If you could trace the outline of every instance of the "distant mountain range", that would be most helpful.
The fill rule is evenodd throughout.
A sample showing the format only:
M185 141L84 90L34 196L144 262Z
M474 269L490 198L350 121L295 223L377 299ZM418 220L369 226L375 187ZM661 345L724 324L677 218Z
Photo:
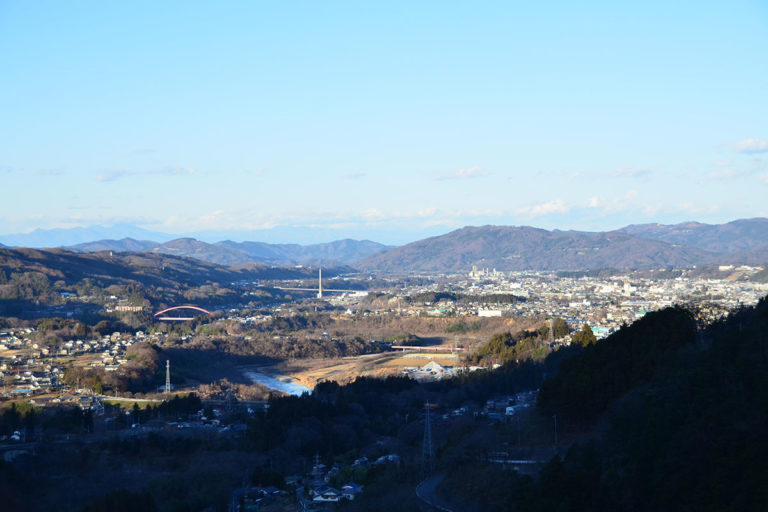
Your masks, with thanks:
M78 252L86 252L111 251L150 252L195 258L203 261L230 266L251 263L260 263L272 265L331 265L348 264L392 247L370 241L342 240L326 243L303 246L296 244L269 244L261 242L240 242L224 241L211 244L191 238L181 238L162 243L124 238L120 240L102 240L65 247L66 249Z
M768 218L754 218L733 221L725 224L713 225L694 222L683 223L674 225L649 224L631 225L621 229L620 231L639 237L661 241L673 244L684 245L714 252L732 254L759 249L768 249Z
M82 252L86 253L103 251L124 252L139 252L150 251L162 244L146 240L136 240L129 237L118 240L113 240L107 239L84 243L62 248L76 252Z
M91 242L95 240L121 238L127 237L138 240L148 240L160 243L169 240L173 237L163 233L150 231L127 224L118 224L113 226L97 226L48 229L37 229L27 233L12 234L0 236L0 242L7 246L35 248L53 248Z
M671 225L651 224L633 225L611 232L550 231L533 227L497 226L467 227L445 234L394 247L366 240L344 240L308 245L224 241L210 243L187 237L168 240L126 237L118 240L110 238L65 246L68 250L85 253L103 251L165 254L190 258L226 266L235 266L255 263L273 266L302 265L349 265L363 270L393 272L434 271L469 271L473 266L503 270L567 270L664 268L727 263L757 265L768 265L768 218L740 219L719 226L692 222ZM152 236L159 234L141 231Z
M629 226L621 230L606 232L549 231L531 227L492 226L466 227L441 236L429 238L371 256L355 263L357 267L375 271L396 272L429 271L466 271L473 267L503 270L584 270L608 268L619 269L665 268L720 263L733 263L763 265L768 264L768 219L751 219L736 221L723 225L683 224L671 226L655 225Z
M172 234L144 229L130 224L121 223L109 226L98 225L83 227L67 228L37 229L27 233L0 234L0 244L16 247L45 248L66 247L101 240L119 240L125 238L163 243L180 238L192 238L205 242L212 243L224 240L257 241L272 244L289 244L316 245L335 240L348 239L364 240L372 236L371 231L364 226L341 228L297 226L280 226L271 228L244 230L204 230ZM379 228L375 231L376 239L392 245L399 245L426 237L445 233L446 229L440 225L424 228L414 226L409 229Z

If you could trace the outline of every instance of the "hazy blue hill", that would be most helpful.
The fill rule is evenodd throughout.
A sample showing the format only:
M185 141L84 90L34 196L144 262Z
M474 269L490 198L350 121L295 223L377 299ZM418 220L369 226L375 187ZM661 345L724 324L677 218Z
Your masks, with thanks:
M368 240L359 240L346 239L334 241L329 243L317 244L306 246L299 252L302 261L311 263L317 261L337 261L343 263L350 263L392 248L392 246L388 246Z
M695 248L676 246L664 242L640 238L620 231L592 233L569 231L551 231L530 227L485 226L481 227L466 227L441 236L425 239L369 257L357 263L359 267L380 271L463 271L471 269L473 265L501 270L576 270L609 268L626 269L641 268L682 267L715 260L717 255Z
M126 252L139 252L151 250L161 244L145 240L136 240L128 237L117 240L102 240L74 245L63 248L77 252L96 252L103 251Z
M391 248L392 247L367 240L359 240L345 239L327 243L307 245L289 244L270 244L259 242L244 242L240 243L227 241L217 244L242 251L256 258L266 261L281 261L293 263L310 264L333 262L347 264Z
M723 260L734 264L742 264L758 266L762 266L764 267L768 265L768 244L757 247L743 251L727 255L727 257Z
M319 265L333 265L346 264L389 248L388 246L369 241L344 240L306 246L295 244L270 244L262 242L240 242L226 241L210 244L189 238L183 238L162 244L153 249L154 252L181 255L225 265L238 265L253 262L259 262L272 265Z
M107 250L136 252L147 251L194 258L223 265L241 265L254 262L277 266L300 265L350 265L377 271L467 271L474 265L501 270L585 270L606 268L637 269L728 263L762 265L768 264L768 218L740 219L720 226L691 222L674 225L649 224L633 225L611 232L550 231L531 227L499 226L466 227L447 234L424 239L396 248L367 240L344 239L331 242L306 245L251 241L237 242L229 240L210 243L187 237L168 241L168 236L125 225L57 230L38 230L29 234L0 237L3 243L19 246L61 246L80 252ZM116 239L114 234L127 232L139 234ZM78 239L78 243L54 243L58 241Z
M274 244L250 241L244 242L222 241L213 244L187 237L179 238L162 243L135 239L127 237L120 240L108 239L74 245L62 248L73 251L82 252L112 251L117 252L140 252L149 251L157 253L188 257L222 265L241 265L249 263L261 263L280 266L303 265L316 265L331 266L344 265L392 247L366 240L361 241L348 239L313 245L285 244Z
M192 238L180 238L159 245L151 250L153 252L188 257L222 265L238 265L258 261L242 251L224 246L199 241Z
M173 237L165 234L146 230L127 224L120 224L112 226L96 226L69 228L45 229L37 229L28 233L4 235L0 236L0 241L8 246L42 248L63 247L92 242L96 240L115 239L128 237L137 240L149 240L157 242L163 242Z
M693 247L714 252L733 253L738 253L755 249L768 245L768 218L754 218L752 219L742 219L719 225L711 225L694 222L690 222L673 225L651 224L632 225L624 227L620 231L640 237Z

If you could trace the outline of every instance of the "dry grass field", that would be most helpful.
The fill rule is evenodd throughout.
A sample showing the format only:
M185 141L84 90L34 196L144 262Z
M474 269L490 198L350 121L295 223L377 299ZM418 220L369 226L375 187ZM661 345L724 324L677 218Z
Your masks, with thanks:
M411 351L407 352L390 352L338 359L308 359L282 362L272 365L259 367L260 372L276 377L287 377L307 387L312 388L320 381L333 380L343 384L349 382L360 376L371 376L382 377L392 375L400 375L404 367L420 367L433 360L444 366L455 366L459 364L459 357L449 352L426 352Z

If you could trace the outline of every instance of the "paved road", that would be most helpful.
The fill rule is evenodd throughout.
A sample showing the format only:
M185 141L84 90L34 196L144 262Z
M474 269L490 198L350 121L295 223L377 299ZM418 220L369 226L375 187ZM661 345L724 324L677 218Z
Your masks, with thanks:
M416 493L419 498L434 509L444 512L453 512L453 510L442 500L438 497L435 491L437 487L442 481L445 475L443 474L436 474L422 481L416 488Z

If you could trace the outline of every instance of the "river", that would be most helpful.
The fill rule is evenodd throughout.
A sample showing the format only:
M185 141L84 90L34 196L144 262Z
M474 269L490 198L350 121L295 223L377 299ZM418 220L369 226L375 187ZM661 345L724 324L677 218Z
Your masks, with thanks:
M251 381L259 383L271 389L295 396L299 396L306 392L312 393L311 389L295 382L291 382L289 377L280 376L283 380L258 372L250 370L246 370L244 373Z

